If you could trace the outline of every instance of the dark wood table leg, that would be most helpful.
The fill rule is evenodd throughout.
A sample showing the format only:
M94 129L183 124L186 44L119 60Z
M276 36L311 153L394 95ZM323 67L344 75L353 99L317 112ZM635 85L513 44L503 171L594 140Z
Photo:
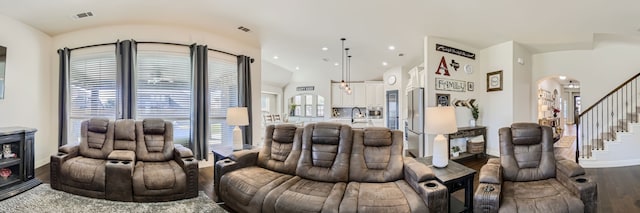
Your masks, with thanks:
M471 177L466 178L465 197L465 202L466 212L473 212L473 187L473 175L469 176Z

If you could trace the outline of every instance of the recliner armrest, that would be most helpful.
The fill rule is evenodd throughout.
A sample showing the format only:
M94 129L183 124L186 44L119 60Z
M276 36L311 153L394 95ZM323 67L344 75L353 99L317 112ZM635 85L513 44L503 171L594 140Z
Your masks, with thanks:
M434 179L435 178L435 174L433 173L432 169L427 166L424 164L417 161L413 158L404 158L404 170L405 180L408 182L414 182L416 183Z
M238 169L242 168L256 165L257 158L258 156L259 150L243 150L235 152L226 159L219 160L218 162L213 162L215 163L214 184L214 189L217 196L220 193L219 189L219 185L221 177L225 174ZM220 196L216 197L216 202L220 202Z
M483 166L481 168L479 175L479 182L482 183L501 184L502 182L501 168L499 160L499 158L492 158Z
M430 212L448 212L448 189L442 184L435 180L435 175L431 168L430 168L424 164L417 161L413 158L404 158L404 176L405 180L420 196L426 205Z
M135 163L135 153L134 151L126 150L114 150L108 155L107 159L110 160L126 161L130 161L133 163Z
M77 156L79 148L78 145L72 145L69 144L59 147L59 153L50 156L50 184L52 188L60 190L61 167L64 162L68 160Z
M59 152L64 153L70 156L70 158L74 157L78 155L79 147L79 145L75 145L68 144L61 146L58 150ZM60 156L59 154L58 156Z
M478 187L474 195L473 208L473 212L478 212L497 213L500 207L501 188L501 184L483 183L479 183Z
M594 177L589 175L585 175L584 169L576 163L570 160L559 160L556 165L556 179L564 186L575 195L579 197L582 201L585 207L583 212L597 212L597 186L596 181Z
M181 158L184 158L193 157L193 153L192 150L180 144L176 144L175 146L174 144L174 156Z

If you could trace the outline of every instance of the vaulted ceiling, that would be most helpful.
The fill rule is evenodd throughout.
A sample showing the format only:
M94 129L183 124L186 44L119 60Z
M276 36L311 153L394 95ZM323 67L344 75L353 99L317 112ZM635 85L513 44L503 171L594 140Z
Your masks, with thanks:
M333 66L341 61L340 38L345 37L353 55L352 66L353 80L370 80L380 78L382 72L393 66L414 66L422 61L423 38L427 35L443 37L473 46L479 49L510 40L514 40L525 45L533 52L541 52L565 49L579 49L590 48L594 33L611 33L637 36L640 25L640 1L627 0L609 1L596 0L536 1L490 0L479 1L473 0L448 1L424 0L383 1L379 0L325 0L321 1L281 0L114 0L105 1L90 0L0 0L0 14L19 20L52 36L80 29L106 25L131 24L154 24L187 26L227 36L260 47L263 60L293 72L326 72L339 79L341 66ZM94 17L74 20L71 16L78 13L91 11ZM239 26L250 28L249 33L238 30ZM387 49L392 44L396 50Z

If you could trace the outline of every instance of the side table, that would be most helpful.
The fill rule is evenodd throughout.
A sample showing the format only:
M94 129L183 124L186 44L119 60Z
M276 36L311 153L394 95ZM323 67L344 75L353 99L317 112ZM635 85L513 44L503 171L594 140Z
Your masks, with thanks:
M472 212L473 206L473 191L474 187L473 185L474 175L476 174L476 170L467 167L451 160L449 160L448 166L444 168L437 168L432 166L432 157L425 157L423 158L416 158L417 161L422 163L431 167L438 181L447 187L449 194L449 212ZM465 189L465 200L463 204L455 198L451 198L451 193L461 189Z
M215 163L219 161L227 158L234 152L233 147L233 145L220 144L216 144L210 146L212 153L213 151L214 161L214 177L216 177ZM248 150L253 149L258 147L252 145L246 144L243 145L243 150Z

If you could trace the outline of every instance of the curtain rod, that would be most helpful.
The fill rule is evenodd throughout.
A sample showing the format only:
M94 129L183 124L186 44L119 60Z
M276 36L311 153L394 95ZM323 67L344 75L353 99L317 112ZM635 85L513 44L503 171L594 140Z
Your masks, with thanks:
M135 42L138 44L165 44L170 45L185 46L187 47L191 45L167 42L155 42L143 41L141 42ZM70 48L70 50L74 50L86 48L101 46L111 45L115 45L117 43L113 42L111 43L107 43L90 45L72 48ZM217 52L237 57L238 55L227 52L220 50L209 48L207 48L208 50Z

